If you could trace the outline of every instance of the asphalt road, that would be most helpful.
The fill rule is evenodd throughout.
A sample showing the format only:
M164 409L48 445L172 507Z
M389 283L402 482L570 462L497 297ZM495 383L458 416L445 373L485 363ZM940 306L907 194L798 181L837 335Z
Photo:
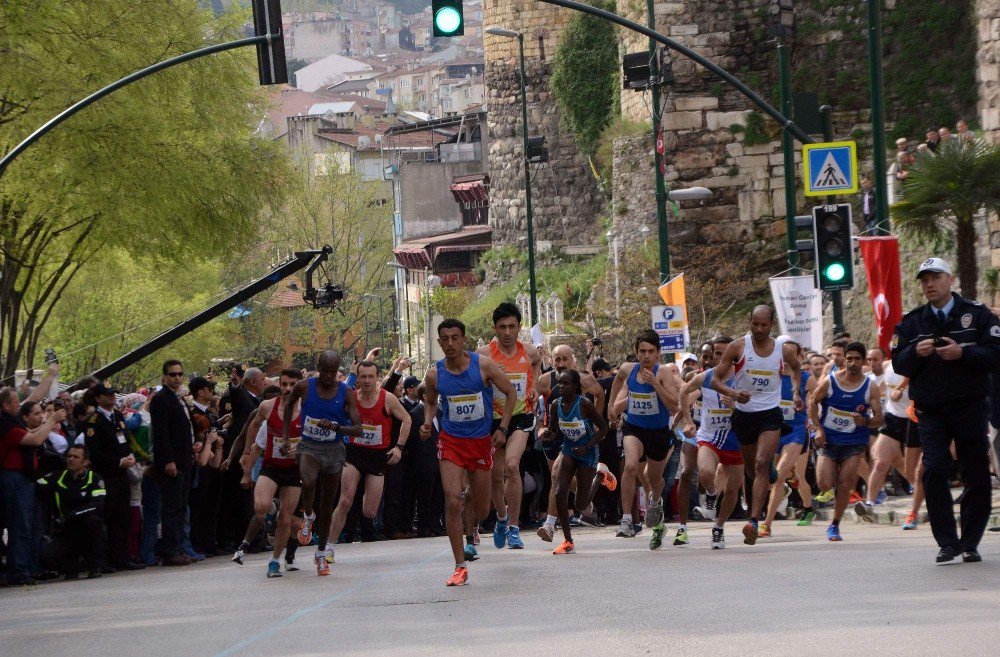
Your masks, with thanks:
M879 655L1000 654L1000 535L988 532L981 547L984 563L934 566L935 547L926 524L913 533L894 527L845 524L843 543L827 543L822 524L803 529L779 521L775 536L750 547L742 545L737 524L728 529L729 549L709 550L709 524L693 524L691 546L648 551L648 529L635 539L613 539L611 529L577 531L578 554L559 557L527 531L525 551L496 550L486 535L481 559L470 566L470 585L458 589L443 586L453 567L445 538L339 546L332 576L318 579L311 568L273 580L264 579L265 558L256 554L242 568L221 557L182 569L155 568L88 581L47 583L32 589L0 589L0 655L164 656L447 655L616 655L631 654L738 655Z

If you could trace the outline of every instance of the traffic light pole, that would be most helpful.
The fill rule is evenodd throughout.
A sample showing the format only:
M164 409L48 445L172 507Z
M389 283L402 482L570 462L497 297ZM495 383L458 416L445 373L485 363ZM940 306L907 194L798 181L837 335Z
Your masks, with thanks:
M526 220L529 278L530 312L531 327L538 323L537 312L537 296L535 266L535 247L533 233L533 215L531 201L530 167L528 155L529 144L526 91L526 72L524 50L524 33L518 33L518 38L520 62L520 82L522 114L523 159L524 163Z
M842 290L832 290L831 297L833 309L833 327L832 332L835 335L844 331ZM825 142L833 142L833 119L832 114L833 110L830 105L823 105L820 109L823 133ZM827 203L832 204L836 203L836 198L831 196L827 198ZM846 244L849 253L853 252L853 244Z
M661 167L663 157L658 146L660 136L661 110L660 83L652 84L652 127L654 146L654 159L655 193L657 214L660 273L660 285L668 282L670 278L669 243L666 201L667 195L665 180ZM656 39L649 37L649 66L651 79L660 75L659 64L656 51ZM647 0L647 16L649 29L655 30L654 0Z
M872 135L873 145L873 170L878 234L889 235L891 231L891 223L888 205L888 194L884 108L884 92L882 58L881 0L866 0L867 16L868 51L870 82Z
M246 38L226 43L218 44L187 53L152 65L123 78L101 89L72 105L37 129L9 152L0 161L0 175L1 177L11 162L39 139L66 120L95 102L128 85L158 72L182 63L217 53L248 46L255 46L279 40L283 37L279 33Z
M782 130L783 162L785 190L787 245L787 256L790 272L793 276L799 274L799 253L797 249L797 229L795 219L796 209L794 146L792 135L786 130ZM792 114L792 97L789 47L780 43L777 48L779 64L779 80L781 112L787 116Z

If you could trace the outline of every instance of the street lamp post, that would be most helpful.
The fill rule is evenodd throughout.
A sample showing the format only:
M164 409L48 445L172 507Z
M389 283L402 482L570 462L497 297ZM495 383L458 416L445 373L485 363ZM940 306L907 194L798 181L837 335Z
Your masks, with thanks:
M618 238L616 234L609 230L606 235L613 253L615 289L615 314L616 318L620 318L620 281L619 266L618 243Z
M441 278L435 275L429 274L429 270L425 268L425 286L426 308L426 351L428 366L433 362L432 349L432 319L431 298L432 290L441 284Z
M520 85L522 112L522 130L525 185L525 201L529 279L530 308L530 319L532 327L538 323L537 312L537 295L535 269L535 248L533 234L533 216L531 202L530 168L528 157L528 135L525 58L524 53L524 37L523 33L499 27L487 27L484 32L492 35L510 38L517 38L519 47L520 69Z

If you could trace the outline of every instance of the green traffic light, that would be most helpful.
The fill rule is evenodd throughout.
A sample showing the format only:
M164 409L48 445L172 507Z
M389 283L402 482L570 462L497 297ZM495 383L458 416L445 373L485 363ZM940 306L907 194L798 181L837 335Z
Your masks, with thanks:
M462 25L462 17L460 12L455 8L451 6L446 6L438 9L434 17L435 26L440 33L447 35L455 33Z
M839 263L832 263L825 269L824 274L826 279L832 282L840 282L846 277L846 270L843 264Z

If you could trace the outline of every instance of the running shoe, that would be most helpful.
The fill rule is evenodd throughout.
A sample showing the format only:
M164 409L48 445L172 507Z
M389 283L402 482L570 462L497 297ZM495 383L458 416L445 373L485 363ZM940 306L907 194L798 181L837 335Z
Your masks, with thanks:
M242 544L235 552L231 560L235 563L242 566L245 562L245 552Z
M754 545L756 542L759 535L758 525L756 521L750 520L743 526L744 543L748 545Z
M507 531L506 542L508 549L524 549L524 544L520 536L518 527L514 526L510 526Z
M281 566L278 561L270 560L268 564L267 573L267 578L273 578L282 577Z
M878 494L874 502L876 505L885 503L889 496L885 488L883 488Z
M634 537L636 534L635 528L631 522L624 519L621 519L620 526L616 534L616 537Z
M874 508L872 503L865 501L860 501L855 504L854 509L858 517L867 522L874 522Z
M715 550L720 549L724 549L726 546L724 536L724 528L717 526L713 526L712 531L711 549Z
M454 573L449 578L446 583L446 586L463 586L467 584L468 578L468 570L466 567L456 566Z
M493 534L493 538L494 544L497 549L502 549L506 545L508 521L506 518L502 520L498 519L494 527Z
M843 540L839 530L839 525L830 524L826 530L826 534L829 541L838 542Z
M834 489L830 489L825 491L822 491L813 497L814 501L815 501L821 504L827 504L834 498L835 494Z
M284 567L284 572L296 572L300 570L294 563L294 561L284 561L283 565Z
M612 492L616 490L618 483L617 479L613 473L611 473L607 465L603 463L598 463L597 472L602 475L602 485Z
M325 559L327 563L331 564L335 563L334 548L329 545L325 549Z
M661 522L651 529L653 529L649 545L650 550L656 550L662 547L663 537L665 530L665 525Z
M575 554L574 543L568 540L564 540L557 548L553 550L553 554L556 555Z
M758 538L766 538L771 536L771 531L769 525L766 523L760 523L758 530Z
M548 542L552 542L554 534L554 527L544 523L537 529L536 533L543 541Z
M464 555L467 561L473 561L478 560L478 552L474 545L467 543L464 549Z
M797 522L797 526L811 526L812 522L816 514L811 508L804 511L801 517Z
M635 535L637 536L643 531L644 525L641 523L637 523L633 524L633 530Z
M856 491L852 489L849 499L849 504L856 504L857 502L864 501L865 498Z
M304 546L309 545L312 539L312 530L315 519L315 513L311 517L306 515L303 519L303 523L301 528L297 535L297 539L300 545Z
M569 522L570 527L579 527L583 526L579 513L574 515L570 515Z
M717 516L717 512L718 494L706 494L704 507L698 507L701 511L702 516L707 520L715 520Z
M650 495L647 512L645 518L645 523L646 527L653 528L663 523L663 501L662 497L654 501Z
M687 530L683 528L678 528L673 544L675 546L683 546L689 544L689 538Z
M916 514L911 512L907 515L902 527L903 530L916 530L918 522Z
M330 576L330 568L325 558L325 555L321 554L314 557L315 562L318 576Z

